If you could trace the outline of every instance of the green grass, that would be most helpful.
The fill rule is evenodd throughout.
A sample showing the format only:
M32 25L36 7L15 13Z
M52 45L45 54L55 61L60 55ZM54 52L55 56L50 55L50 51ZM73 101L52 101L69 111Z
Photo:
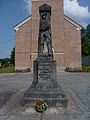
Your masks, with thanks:
M82 66L82 70L90 70L90 66Z
M13 73L14 71L14 66L10 67L9 65L8 67L2 68L0 68L0 73Z

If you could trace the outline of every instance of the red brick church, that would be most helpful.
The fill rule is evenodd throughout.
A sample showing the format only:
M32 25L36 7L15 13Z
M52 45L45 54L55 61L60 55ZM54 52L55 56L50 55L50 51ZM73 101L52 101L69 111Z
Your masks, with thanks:
M65 69L66 67L75 68L81 68L82 64L81 59L81 31L82 27L74 21L68 17L64 15L63 0L32 0L32 16L29 17L24 20L20 23L18 24L14 27L15 35L15 70L22 70L33 67L33 60L35 60L37 56L38 44L39 25L39 6L40 6L45 3L51 6L52 8L51 20L52 38L52 42L53 46L52 50L53 50L54 57L57 63L57 68L60 69Z

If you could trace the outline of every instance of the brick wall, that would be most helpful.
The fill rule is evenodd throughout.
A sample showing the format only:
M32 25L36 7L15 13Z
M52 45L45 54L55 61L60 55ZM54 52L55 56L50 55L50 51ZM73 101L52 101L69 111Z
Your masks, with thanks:
M65 58L65 66L68 67L77 68L81 68L82 64L81 66L81 30L75 26L71 23L69 22L65 19L64 20L64 50L65 56L64 54Z
M21 26L19 27L18 31L15 32L15 69L24 69L32 67L31 66L31 60L30 56L31 58L31 52L32 46L31 42L32 44L31 39L32 41L32 31L31 26L32 28L32 24L31 21L32 23L31 18L30 20Z

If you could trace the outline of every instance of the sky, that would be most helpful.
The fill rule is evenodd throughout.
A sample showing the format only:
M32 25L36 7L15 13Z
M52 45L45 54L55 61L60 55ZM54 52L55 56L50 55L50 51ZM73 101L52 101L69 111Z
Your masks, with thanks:
M9 58L12 50L15 44L15 35L13 27L18 23L27 17L31 15L31 9L32 7L31 0L0 0L0 58ZM80 24L85 27L86 26L89 24L90 24L90 0L64 0L64 14L70 17L74 20Z

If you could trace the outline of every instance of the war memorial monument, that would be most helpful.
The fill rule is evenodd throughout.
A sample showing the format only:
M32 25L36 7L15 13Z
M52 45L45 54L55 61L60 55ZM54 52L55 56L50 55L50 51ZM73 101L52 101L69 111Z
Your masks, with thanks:
M67 100L63 91L61 87L61 86L58 85L56 75L56 62L53 57L52 44L52 40L51 23L51 17L52 7L47 4L44 4L39 7L40 21L39 31L38 42L38 50L37 59L34 61L33 66L33 80L32 84L25 93L24 95L23 102L25 104L29 104L33 105L33 102L36 100L46 100L49 106L59 106L66 107L67 105Z

